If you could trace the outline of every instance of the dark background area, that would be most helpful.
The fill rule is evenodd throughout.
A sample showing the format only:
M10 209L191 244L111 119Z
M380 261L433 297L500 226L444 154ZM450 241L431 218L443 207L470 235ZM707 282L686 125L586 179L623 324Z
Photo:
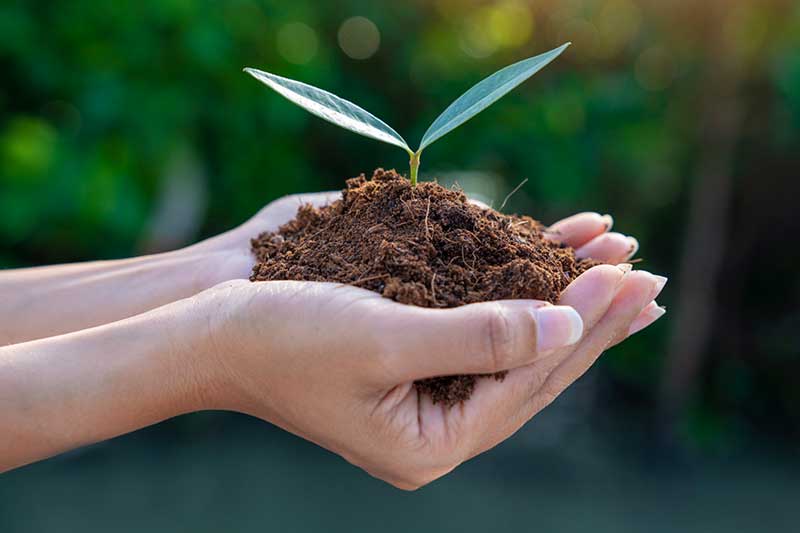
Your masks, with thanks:
M797 528L800 491L800 291L797 200L800 169L800 4L791 1L477 0L398 1L172 0L125 2L4 0L0 13L0 268L138 255L178 247L233 227L282 194L341 188L344 179L380 166L406 171L407 158L401 151L338 129L296 108L241 72L248 65L310 83L352 100L385 120L414 144L437 114L472 84L506 64L573 41L565 54L499 103L426 150L420 177L458 185L495 206L525 178L529 179L505 207L549 222L582 209L614 214L617 229L639 238L643 268L671 277L659 301L670 310L657 324L607 353L581 381L510 440L421 491L405 494L371 478L333 455L259 421L228 413L198 413L0 476L0 531L426 530L483 529L634 531L788 531Z

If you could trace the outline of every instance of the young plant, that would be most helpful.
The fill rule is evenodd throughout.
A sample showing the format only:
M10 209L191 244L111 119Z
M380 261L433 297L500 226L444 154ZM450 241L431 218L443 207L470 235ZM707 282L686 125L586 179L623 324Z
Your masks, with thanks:
M252 68L244 68L245 71L295 104L332 123L357 133L404 149L410 157L410 179L412 186L416 185L421 152L428 146L489 106L547 65L567 48L571 43L567 43L559 47L539 55L517 62L498 71L476 84L456 100L435 120L424 134L418 148L415 152L396 131L384 122L358 106L331 93L306 84Z

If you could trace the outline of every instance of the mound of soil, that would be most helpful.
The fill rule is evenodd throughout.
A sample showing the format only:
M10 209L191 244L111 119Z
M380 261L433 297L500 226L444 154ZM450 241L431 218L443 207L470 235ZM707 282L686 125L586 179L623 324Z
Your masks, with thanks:
M425 182L412 189L409 181L392 170L377 169L369 181L363 175L349 180L340 200L319 209L306 204L299 208L296 218L273 232L266 232L251 240L257 261L250 279L254 281L291 280L338 282L369 289L398 302L425 307L446 308L477 302L505 299L538 299L555 303L563 289L580 274L596 263L576 259L572 249L544 239L542 223L526 216L505 215L491 209L483 209L469 203L463 191L447 189L433 182ZM417 391L431 395L433 402L451 406L469 399L479 375L431 377L415 383ZM505 373L492 375L501 380Z

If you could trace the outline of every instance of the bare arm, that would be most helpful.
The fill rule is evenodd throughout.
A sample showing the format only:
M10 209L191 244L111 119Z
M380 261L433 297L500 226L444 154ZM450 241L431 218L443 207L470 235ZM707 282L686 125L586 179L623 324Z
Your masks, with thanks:
M0 346L62 334L121 320L195 294L224 281L248 278L254 261L250 252L249 240L260 232L273 230L293 217L300 203L323 204L336 197L338 193L320 193L308 195L294 195L272 202L251 219L237 228L184 249L166 253L120 260L100 261L14 270L0 270Z
M194 294L210 286L210 266L218 260L214 255L179 251L169 253L121 260L93 262L14 270L0 271L0 346L71 332L123 319Z
M189 346L177 340L186 337L190 315L185 313L178 319L173 305L130 319L74 333L0 348L0 472L83 445L117 436L197 408L194 381L197 375L192 372L191 359L183 356Z

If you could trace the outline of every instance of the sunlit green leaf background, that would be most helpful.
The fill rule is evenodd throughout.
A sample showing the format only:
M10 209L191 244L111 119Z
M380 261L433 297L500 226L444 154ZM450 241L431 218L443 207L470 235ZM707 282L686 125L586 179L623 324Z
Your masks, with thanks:
M396 148L342 132L268 93L240 70L251 65L324 88L372 111L413 142L455 97L498 68L571 40L573 44L555 63L426 152L421 177L459 186L496 207L521 180L529 178L505 208L547 221L585 209L614 214L617 229L641 241L642 267L671 277L661 301L670 311L658 324L609 352L574 388L509 441L420 492L402 495L316 447L256 421L224 413L191 415L0 477L0 531L402 531L417 530L622 531L790 531L798 524L800 409L800 255L795 237L800 233L800 5L790 0L396 0L143 0L132 2L5 0L0 5L0 262L2 268L135 255L179 247L240 224L266 203L286 193L340 188L346 178L380 167L407 168L407 156Z

